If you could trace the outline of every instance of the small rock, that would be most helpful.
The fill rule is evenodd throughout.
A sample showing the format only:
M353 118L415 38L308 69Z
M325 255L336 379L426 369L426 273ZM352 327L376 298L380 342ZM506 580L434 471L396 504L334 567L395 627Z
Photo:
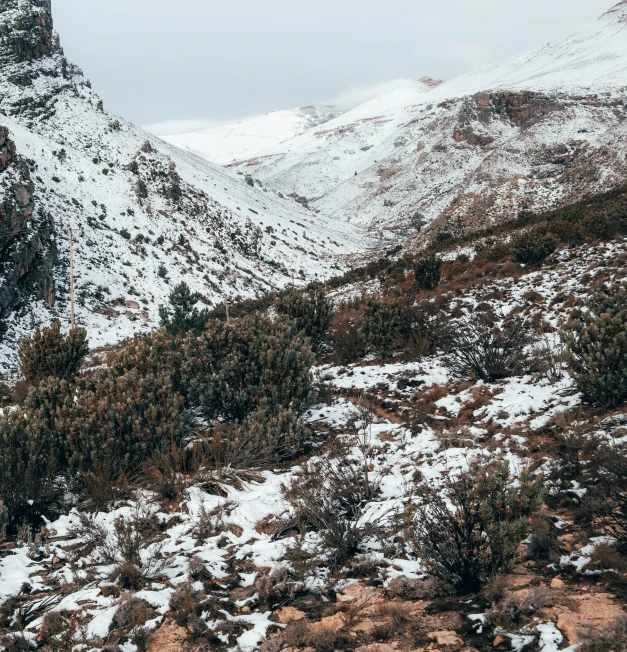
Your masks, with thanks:
M305 618L305 614L304 612L293 607L287 606L279 610L274 614L278 617L278 622L282 624L287 624L301 620Z
M365 586L362 582L357 582L343 590L337 597L338 602L350 603L356 606L363 606L376 600L378 596L377 589L374 587Z
M560 579L556 577L554 578L553 578L550 584L551 588L558 589L562 589L566 586L564 582Z
M357 648L355 652L397 652L397 645L392 644L378 643L372 643L374 644L365 645Z
M437 644L441 646L461 646L463 643L462 639L457 635L455 631L438 631L434 632L430 632L428 635L429 638L436 641Z
M330 630L336 632L343 628L347 622L347 618L346 614L340 612L331 616L323 618L321 621L309 624L309 629L314 632L317 632L321 630Z
M502 635L498 635L494 638L493 643L493 647L497 648L507 643L507 639L503 636Z
M52 564L57 564L61 562L61 559L59 557L55 556L52 561Z

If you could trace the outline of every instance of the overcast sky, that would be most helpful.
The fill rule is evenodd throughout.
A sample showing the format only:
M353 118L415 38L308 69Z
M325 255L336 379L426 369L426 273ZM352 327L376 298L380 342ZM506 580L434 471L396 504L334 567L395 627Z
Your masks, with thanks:
M328 102L341 95L403 77L416 78L427 75L444 79L547 43L592 22L619 0L525 0L521 3L498 0L318 0L309 3L298 0L70 0L52 0L55 22L68 58L81 67L110 110L138 124L146 125L163 121L227 121L273 110Z

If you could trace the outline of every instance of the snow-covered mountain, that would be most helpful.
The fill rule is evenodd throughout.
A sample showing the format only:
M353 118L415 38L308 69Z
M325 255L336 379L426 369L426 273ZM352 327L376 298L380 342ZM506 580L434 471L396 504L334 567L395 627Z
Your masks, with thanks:
M311 106L300 109L277 111L253 117L231 124L207 128L202 130L163 137L166 141L220 165L225 165L234 161L255 156L267 149L288 140L341 114L342 109L332 106L326 106L319 108Z
M621 2L583 31L539 49L439 84L406 82L361 105L307 131L232 164L277 191L306 198L310 207L337 222L364 226L389 240L397 240L434 221L437 229L465 230L515 215L522 209L545 209L627 181L627 3Z
M303 208L299 203L259 184L252 187L243 175L219 167L179 149L106 112L101 101L79 69L66 60L53 27L50 0L5 0L0 6L0 128L0 171L0 302L2 317L10 313L8 350L20 335L31 330L34 324L56 317L68 320L68 228L73 228L79 323L88 326L91 345L106 344L156 322L159 308L178 281L184 280L210 302L220 302L226 297L251 296L297 281L323 277L338 270L338 254L364 249L364 241L357 233Z

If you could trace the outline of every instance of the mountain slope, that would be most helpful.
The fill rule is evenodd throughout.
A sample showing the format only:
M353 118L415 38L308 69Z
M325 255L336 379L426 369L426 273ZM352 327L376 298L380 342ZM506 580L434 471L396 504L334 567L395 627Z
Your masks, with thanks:
M299 279L321 278L337 268L337 255L363 248L364 242L355 232L331 224L292 201L262 187L250 187L242 177L180 150L107 113L80 70L67 61L53 30L50 0L8 0L0 10L0 124L6 128L21 170L30 176L18 183L14 178L17 163L0 172L3 205L12 206L21 188L29 187L28 209L37 219L23 218L24 230L14 218L0 223L7 235L1 253L0 299L6 287L17 285L25 270L11 263L11 250L34 229L41 229L39 252L45 250L47 238L54 242L59 259L46 290L34 293L24 284L6 304L2 317L15 307L8 319L10 337L3 352L12 350L16 339L40 322L56 317L68 320L68 227L74 229L78 322L88 327L91 345L106 344L157 322L159 305L164 303L174 284L183 279L210 302L221 302L225 296L253 296ZM41 262L34 253L29 259L34 276L44 263L51 269L54 255ZM49 239L46 229L53 222L55 231Z
M339 108L328 106L319 108L309 107L291 110L277 111L243 120L233 124L213 127L199 131L168 136L163 139L168 142L218 164L224 165L240 159L258 155L268 148L277 145L297 135L326 122L342 112Z
M627 4L622 2L580 33L503 63L482 69L417 93L397 89L325 123L324 129L314 128L266 151L262 155L233 164L278 191L306 197L310 206L338 222L366 226L383 240L397 240L434 221L437 229L462 230L509 218L523 209L546 210L560 203L577 200L586 193L606 189L627 180L626 113L627 89Z

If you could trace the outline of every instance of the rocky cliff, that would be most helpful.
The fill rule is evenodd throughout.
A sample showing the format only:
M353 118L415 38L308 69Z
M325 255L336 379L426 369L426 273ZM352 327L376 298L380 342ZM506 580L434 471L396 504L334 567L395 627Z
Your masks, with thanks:
M28 165L16 152L15 144L9 137L8 128L0 126L0 317L5 316L22 301L27 301L31 298L41 299L47 306L52 307L55 298L53 272L53 267L56 257L53 219L35 204L34 187Z

